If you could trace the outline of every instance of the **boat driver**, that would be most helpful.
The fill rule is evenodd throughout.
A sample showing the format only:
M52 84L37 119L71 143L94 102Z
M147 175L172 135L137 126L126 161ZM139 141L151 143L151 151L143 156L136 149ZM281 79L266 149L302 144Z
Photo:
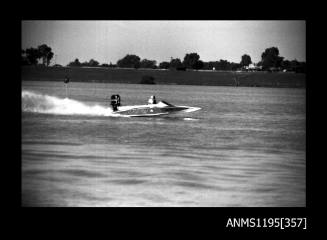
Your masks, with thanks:
M118 95L112 95L111 97L111 101L110 103L112 107L113 111L117 111L118 109L117 107L121 105L120 102L120 96Z
M156 100L155 96L153 95L149 98L148 103L149 104L156 104L157 103Z

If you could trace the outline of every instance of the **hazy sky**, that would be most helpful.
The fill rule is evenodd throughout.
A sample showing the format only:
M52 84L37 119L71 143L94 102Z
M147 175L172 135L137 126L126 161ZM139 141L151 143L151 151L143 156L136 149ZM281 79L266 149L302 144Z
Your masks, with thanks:
M88 61L92 58L102 63L115 63L127 54L136 54L142 59L146 58L159 62L170 61L170 57L183 59L186 53L196 52L200 55L200 59L204 61L216 61L223 59L233 62L240 62L242 54L249 54L253 62L258 62L261 58L261 53L267 48L275 46L279 49L280 55L290 60L306 61L305 37L306 33L305 21L22 21L22 48L36 47L44 43L51 47L55 55L52 62L65 65L77 58L82 62Z

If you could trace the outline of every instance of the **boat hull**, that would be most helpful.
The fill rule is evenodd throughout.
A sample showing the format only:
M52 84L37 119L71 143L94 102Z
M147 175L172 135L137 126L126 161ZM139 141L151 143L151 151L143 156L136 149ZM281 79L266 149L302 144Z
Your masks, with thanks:
M160 103L158 104L143 105L133 106L127 106L118 108L118 109L119 110L114 113L119 115L135 117L150 116L157 116L183 112L191 112L199 110L200 108L184 106L175 106L167 103L167 104Z
M155 107L149 108L143 107L145 108L134 108L127 110L123 110L115 112L121 115L160 115L167 114L186 110L189 108L183 107L169 107L161 108Z

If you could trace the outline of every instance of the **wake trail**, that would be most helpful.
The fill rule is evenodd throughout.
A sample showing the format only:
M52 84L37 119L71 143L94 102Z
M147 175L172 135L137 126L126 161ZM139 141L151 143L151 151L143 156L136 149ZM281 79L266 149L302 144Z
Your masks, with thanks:
M82 115L105 116L114 116L113 112L111 108L99 105L89 106L84 103L79 101L66 98L59 98L57 97L24 90L22 93L22 111L24 112L45 113L49 114L70 115Z

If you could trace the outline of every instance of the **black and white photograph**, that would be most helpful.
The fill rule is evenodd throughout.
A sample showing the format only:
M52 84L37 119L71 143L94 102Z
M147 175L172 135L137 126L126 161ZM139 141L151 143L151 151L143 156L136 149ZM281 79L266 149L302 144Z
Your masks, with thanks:
M21 206L26 207L306 207L306 20L21 20Z

